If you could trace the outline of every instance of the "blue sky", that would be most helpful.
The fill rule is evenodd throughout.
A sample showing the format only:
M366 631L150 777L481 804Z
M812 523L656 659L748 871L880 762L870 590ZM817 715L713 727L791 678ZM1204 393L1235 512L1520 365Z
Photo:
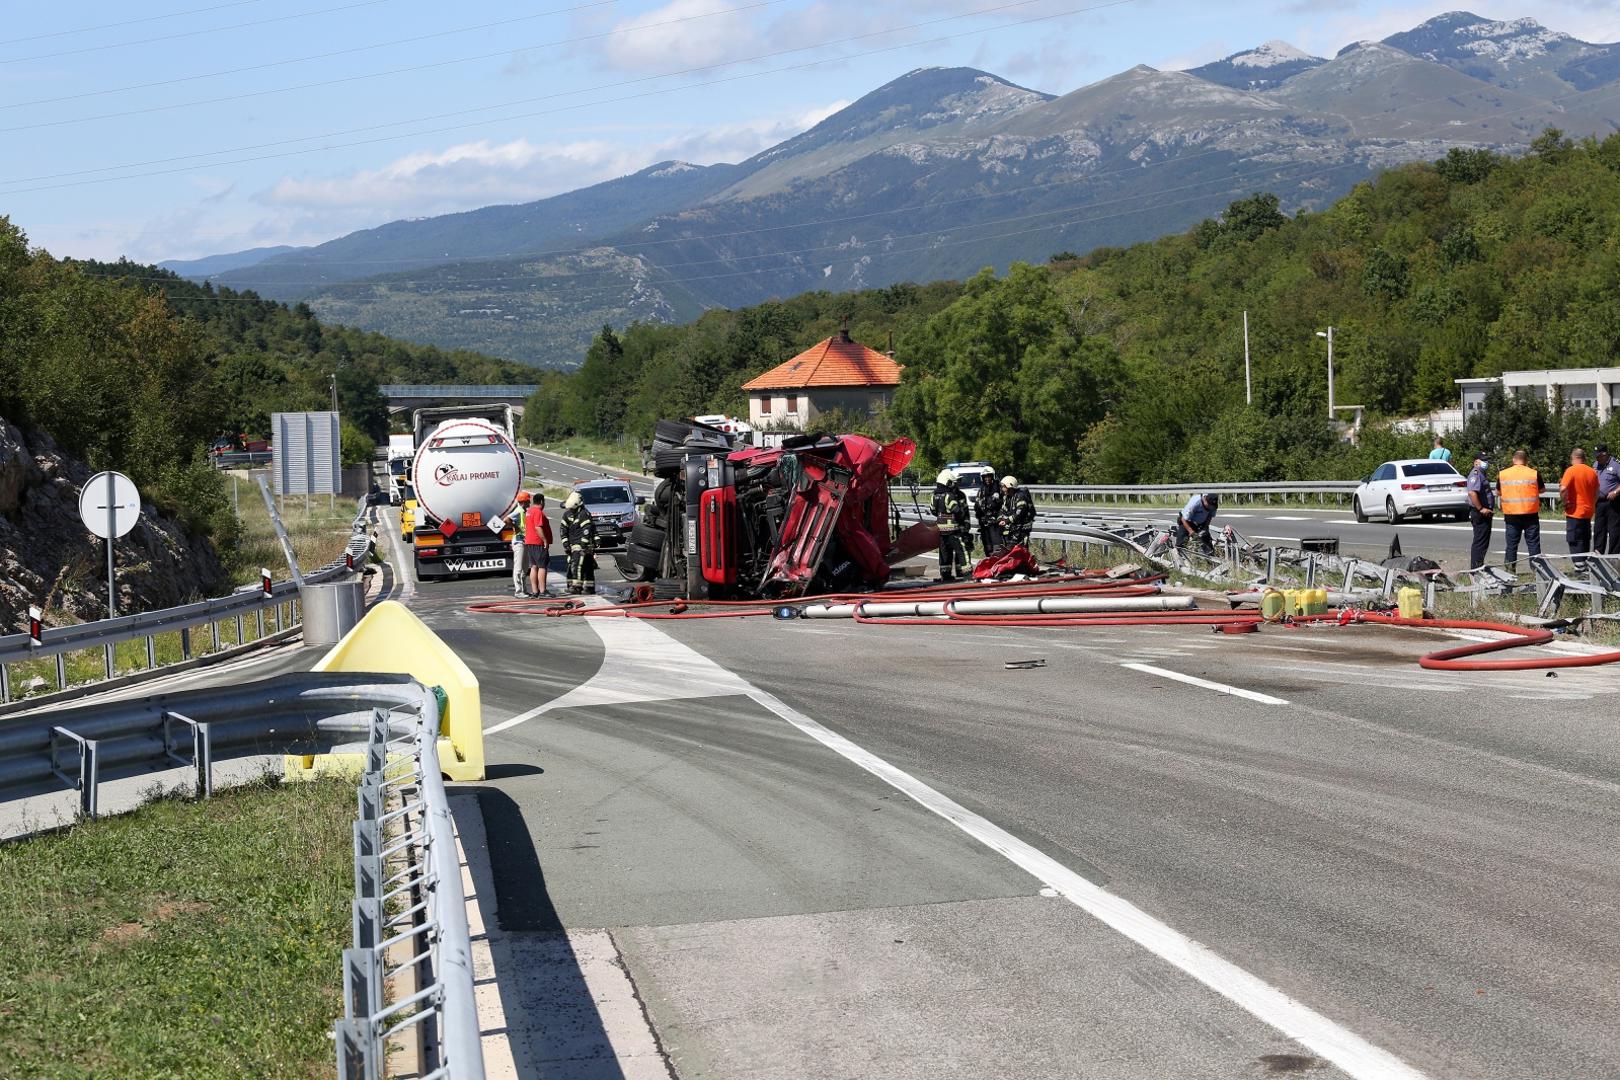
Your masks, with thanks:
M1460 4L1316 0L1208 3L1153 0L541 0L526 4L432 0L155 0L145 6L98 1L61 6L33 3L12 8L0 36L0 210L57 255L158 261L281 243L314 243L386 221L544 197L673 158L704 163L742 159L809 126L854 98L917 66L970 65L1050 93L1064 93L1142 62L1165 69L1193 66L1277 37L1324 56L1353 41L1386 36ZM1495 0L1467 8L1492 18L1530 17L1588 40L1620 39L1620 4L1611 0Z

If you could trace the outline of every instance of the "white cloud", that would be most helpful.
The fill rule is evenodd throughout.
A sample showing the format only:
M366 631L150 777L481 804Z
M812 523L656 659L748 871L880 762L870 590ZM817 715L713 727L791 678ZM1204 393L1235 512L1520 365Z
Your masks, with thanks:
M841 100L789 114L697 129L636 129L644 137L630 142L596 138L539 143L523 138L495 143L483 140L405 154L378 167L337 174L288 174L254 195L230 198L233 190L210 183L197 185L205 194L195 203L129 229L106 225L83 230L73 253L107 255L126 253L143 260L181 258L271 244L312 244L392 220L457 212L494 204L532 201L631 173L663 160L674 159L700 164L743 160L816 124L849 103Z
M730 10L740 6L732 0L673 0L669 3L613 25L613 35L604 39L603 56L610 67L637 73L674 70L710 65L762 51L762 40L755 12Z

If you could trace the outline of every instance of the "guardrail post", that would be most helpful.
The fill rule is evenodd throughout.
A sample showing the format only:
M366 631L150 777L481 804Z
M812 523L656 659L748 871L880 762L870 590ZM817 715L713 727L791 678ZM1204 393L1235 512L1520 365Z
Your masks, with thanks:
M182 659L188 661L192 658L191 631L189 626L181 628L180 635L182 654Z
M1314 552L1306 554L1306 588L1314 588L1316 576L1316 557Z
M239 646L245 644L243 616L239 613L235 618L237 638L236 643Z
M1355 573L1355 563L1352 562L1346 565L1344 580L1342 590L1347 593L1353 589Z
M262 640L265 636L265 625L264 610L262 607L256 610L257 628L257 636L256 640Z
M0 703L8 704L11 700L10 678L8 669L4 663L0 663Z
M87 739L66 728L58 726L52 729L50 755L52 772L71 787L75 787L79 793L81 814L87 818L96 818L99 801L99 745L97 740ZM79 757L77 778L70 777L60 768L59 753L64 739L74 742L77 746Z
M104 646L104 655L106 679L111 680L115 675L116 670L115 661L115 643L109 643Z
M1271 584L1275 576L1276 570L1277 551L1275 547L1268 547L1266 555L1265 584Z
M58 690L63 690L67 688L67 681L65 665L65 654L58 653L55 658L55 668L57 687Z

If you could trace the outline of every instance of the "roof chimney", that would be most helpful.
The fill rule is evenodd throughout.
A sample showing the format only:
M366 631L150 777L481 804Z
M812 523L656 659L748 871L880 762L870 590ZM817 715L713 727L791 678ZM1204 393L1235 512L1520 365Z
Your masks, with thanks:
M846 312L842 317L840 335L842 341L849 342L852 340L850 335L849 326L849 316Z

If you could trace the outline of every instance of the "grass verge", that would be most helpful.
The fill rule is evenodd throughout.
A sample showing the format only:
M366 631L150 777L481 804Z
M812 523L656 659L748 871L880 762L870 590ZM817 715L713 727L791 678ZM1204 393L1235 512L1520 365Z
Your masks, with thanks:
M642 457L640 449L635 440L626 437L618 440L608 440L575 436L536 445L539 449L564 456L577 458L595 463L605 467L640 475L642 467Z
M206 1080L251 1076L302 1080L330 1074L332 1048L326 1032L342 1010L340 954L351 932L353 787L340 781L284 785L266 782L226 791L203 803L160 798L135 812L0 846L0 1073L11 1078L167 1077Z
M355 500L341 497L334 501L323 495L307 499L292 495L279 510L302 571L310 572L324 566L341 554L348 540L355 515ZM279 581L290 576L285 557L256 481L234 474L226 482L237 485L234 496L242 532L240 540L227 557L227 568L235 586L258 583L260 567L268 567Z

